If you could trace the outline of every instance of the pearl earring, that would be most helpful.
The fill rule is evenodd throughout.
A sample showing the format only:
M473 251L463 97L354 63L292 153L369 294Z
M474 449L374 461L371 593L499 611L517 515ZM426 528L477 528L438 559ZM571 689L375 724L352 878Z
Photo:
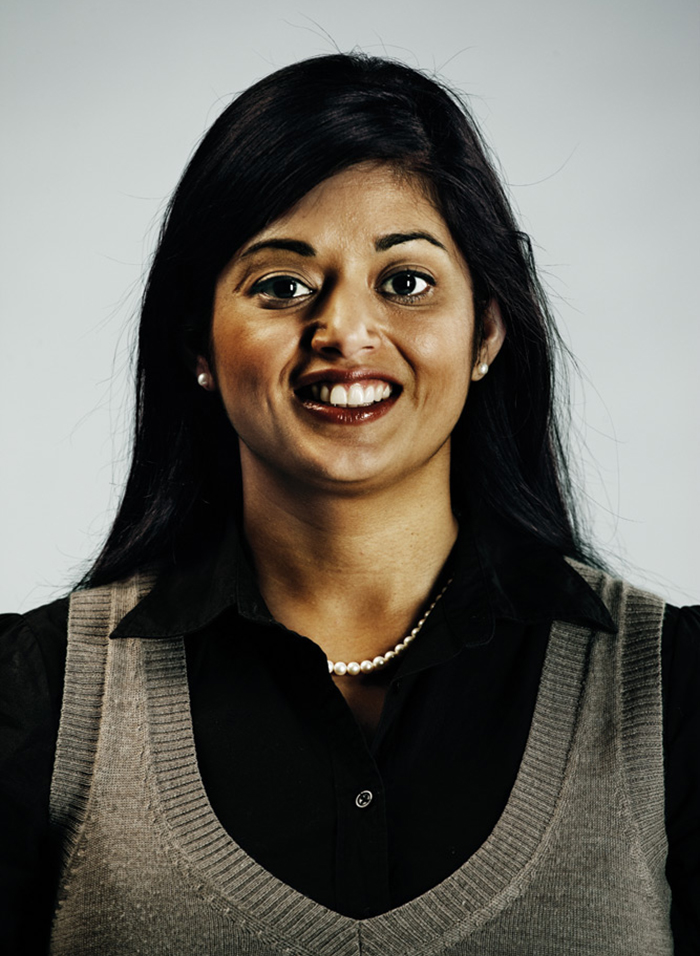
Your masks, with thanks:
M197 378L198 384L202 387L206 389L209 385L209 375L205 372L200 372Z
M489 366L487 362L483 362L479 364L478 369L479 373L483 376L487 374L489 370Z

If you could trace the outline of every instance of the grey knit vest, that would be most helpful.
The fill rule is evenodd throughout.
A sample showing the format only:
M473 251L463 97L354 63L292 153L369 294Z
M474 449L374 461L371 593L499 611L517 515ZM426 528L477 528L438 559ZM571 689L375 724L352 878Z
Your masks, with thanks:
M669 924L670 899L664 868L667 847L664 826L660 654L663 601L577 565L606 603L620 628L616 636L562 623L554 623L526 751L509 802L488 840L460 869L424 895L383 915L359 921L332 912L277 880L240 848L223 829L211 809L197 769L182 639L108 639L109 632L146 591L149 582L136 580L72 595L65 689L51 797L52 821L65 849L50 947L54 956L161 956L282 956L381 956L451 954L455 956L661 956L674 952Z

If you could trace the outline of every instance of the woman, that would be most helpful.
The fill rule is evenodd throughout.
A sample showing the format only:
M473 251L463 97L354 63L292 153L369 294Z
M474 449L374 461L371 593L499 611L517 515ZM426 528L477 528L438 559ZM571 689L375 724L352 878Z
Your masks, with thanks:
M16 667L4 710L9 714L7 781L9 934L15 948L39 946L52 912L52 953L669 953L697 943L697 792L689 765L693 651L700 626L697 611L674 609L603 574L575 521L553 401L552 347L557 343L525 237L518 231L470 116L449 92L413 69L380 59L339 55L302 62L274 73L234 100L205 137L172 198L144 295L140 340L135 450L124 498L105 548L72 598L8 621L4 655Z

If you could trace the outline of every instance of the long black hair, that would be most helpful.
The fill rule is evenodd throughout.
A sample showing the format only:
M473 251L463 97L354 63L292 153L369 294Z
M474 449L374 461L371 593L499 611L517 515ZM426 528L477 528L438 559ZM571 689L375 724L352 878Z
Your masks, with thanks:
M554 410L553 355L560 343L535 271L530 241L519 229L474 120L459 98L435 80L398 62L367 56L338 54L305 60L272 73L236 98L208 131L184 173L168 207L143 297L139 338L136 415L132 463L122 502L103 550L82 583L94 586L126 575L141 567L171 560L195 541L216 533L237 503L240 487L237 441L218 397L197 387L193 356L206 353L216 280L223 268L244 243L284 213L322 180L361 161L386 161L423 178L471 271L477 321L492 296L498 300L506 329L506 340L486 379L470 395L452 439L452 485L456 505L477 502L509 525L570 556L592 559L575 518L560 425Z

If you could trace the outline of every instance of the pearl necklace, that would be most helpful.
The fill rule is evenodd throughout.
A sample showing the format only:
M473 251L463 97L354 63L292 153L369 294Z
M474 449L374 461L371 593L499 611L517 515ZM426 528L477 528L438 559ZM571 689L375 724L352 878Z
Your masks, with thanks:
M427 609L425 613L408 635L391 649L371 660L365 660L360 663L354 661L349 663L327 661L330 674L340 676L357 676L371 673L381 668L403 653L421 630L433 610L453 581L451 577Z

